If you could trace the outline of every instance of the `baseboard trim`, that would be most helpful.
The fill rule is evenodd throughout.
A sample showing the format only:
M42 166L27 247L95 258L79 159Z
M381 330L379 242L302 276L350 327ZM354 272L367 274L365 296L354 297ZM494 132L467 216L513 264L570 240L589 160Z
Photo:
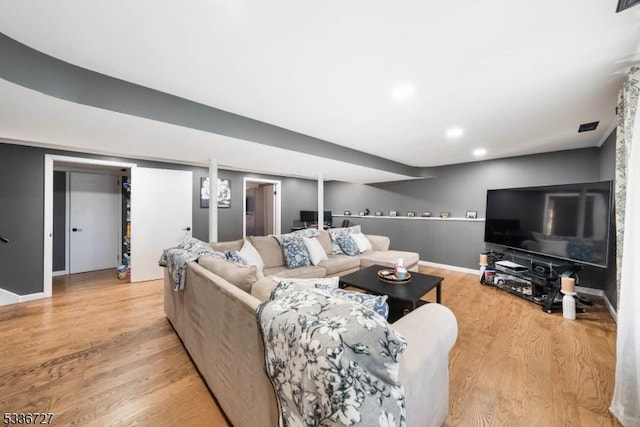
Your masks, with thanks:
M595 296L605 297L604 291L603 290L584 287L579 286L575 286L575 291L578 293L590 295Z
M8 305L13 304L25 302L39 299L44 298L44 293L42 292L24 295L19 295L4 289L0 289L0 306Z
M467 273L476 275L480 277L480 270L450 265L436 263L425 261L420 260L417 264L424 266L436 268L440 268L453 271Z
M52 272L52 277L54 277L66 275L68 274L67 271L68 270L62 270L60 271L56 271Z
M604 295L603 298L608 309L612 317L617 324L617 312L614 308L610 301L606 295Z

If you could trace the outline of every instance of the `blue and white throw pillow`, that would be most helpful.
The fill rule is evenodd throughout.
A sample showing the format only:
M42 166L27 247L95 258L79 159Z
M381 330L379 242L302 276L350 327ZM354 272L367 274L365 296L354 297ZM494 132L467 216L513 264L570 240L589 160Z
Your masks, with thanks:
M334 295L349 299L357 302L374 311L386 319L388 318L389 312L389 307L387 303L387 295L373 295L360 292L355 292L333 287L329 285L319 284L315 284L316 288L324 290Z
M246 263L239 255L237 251L232 251L228 250L224 252L225 258L227 260L240 265L246 265Z
M285 261L288 268L292 269L301 267L310 266L311 264L309 253L301 239L293 238L283 238L282 245Z
M344 254L351 256L358 255L360 251L357 245L349 234L343 234L345 235L340 235L336 237L336 242Z

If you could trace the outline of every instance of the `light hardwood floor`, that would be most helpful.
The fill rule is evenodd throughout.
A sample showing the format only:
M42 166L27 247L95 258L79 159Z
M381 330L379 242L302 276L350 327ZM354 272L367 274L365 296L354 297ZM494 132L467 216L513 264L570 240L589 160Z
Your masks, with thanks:
M0 308L0 409L4 412L54 412L53 425L78 425L229 426L227 421L203 382L163 313L161 281L130 284L117 281L113 270L55 278L53 298ZM614 380L616 326L600 300L576 321L564 320L560 314L547 314L531 303L478 283L477 276L423 267L422 272L443 276L443 303L452 309L459 322L459 337L450 355L450 411L445 426L598 426L619 425L608 411ZM428 294L424 299L433 300L436 296Z

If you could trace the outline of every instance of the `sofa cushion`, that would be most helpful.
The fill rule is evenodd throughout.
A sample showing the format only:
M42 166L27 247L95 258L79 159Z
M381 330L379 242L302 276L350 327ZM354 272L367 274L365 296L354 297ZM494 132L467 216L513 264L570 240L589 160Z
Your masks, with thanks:
M312 266L311 266L295 268L296 269L290 269L284 268L279 271L268 271L271 273L268 275L274 274L280 277L289 278L309 278L326 277L326 270L319 266ZM267 275L267 271L265 271L265 275Z
M239 251L232 251L226 250L228 251L224 251L225 259L232 262L237 264L246 265L246 263L241 257L238 252Z
M360 251L357 245L349 234L345 234L337 236L335 240L338 245L344 254L351 256L358 255Z
M251 295L253 296L262 302L268 301L274 288L282 281L293 281L300 285L307 285L311 288L320 286L325 287L339 289L339 277L325 278L295 278L295 279L273 276L270 277L262 278L254 283L251 289Z
M245 240L242 248L238 251L238 255L244 260L246 264L252 265L256 266L258 270L263 270L264 266L264 262L258 251L254 247L249 240Z
M369 250L372 250L372 246L371 243L366 236L362 233L351 233L350 235L354 242L357 246L359 250L360 253L363 253Z
M360 255L360 265L362 268L374 265L381 265L387 267L393 267L395 264L398 258L402 258L407 269L411 268L419 262L419 255L413 252L409 252L390 250L388 251L378 251L368 252Z
M312 238L302 237L302 240L309 254L310 259L312 265L319 265L320 262L329 259L322 245L317 238Z
M222 252L227 251L237 251L241 249L244 243L244 239L239 239L239 240L220 242L209 243L214 250Z
M311 265L310 257L305 245L301 239L293 238L284 238L282 241L282 247L284 252L284 256L287 268L292 269Z
M321 230L317 237L318 240L321 244L325 251L326 255L331 255L332 251L332 240L330 235L328 231L324 230Z
M344 255L329 255L327 260L319 263L319 266L326 269L326 275L331 276L336 274L341 273L347 270L357 268L360 266L360 261L359 257L355 257Z
M285 260L283 254L283 250L278 241L274 236L252 236L248 238L261 256L264 263L264 268L271 268L285 265Z
M255 265L242 266L229 261L218 258L214 256L207 255L199 257L198 264L215 274L219 276L246 292L250 292L254 282L263 277Z

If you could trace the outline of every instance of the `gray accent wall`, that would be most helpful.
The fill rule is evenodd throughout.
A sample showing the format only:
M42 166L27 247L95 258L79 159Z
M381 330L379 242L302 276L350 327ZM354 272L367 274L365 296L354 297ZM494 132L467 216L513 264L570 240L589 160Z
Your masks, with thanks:
M232 200L230 208L222 208L218 210L219 216L218 240L223 241L241 239L243 230L243 204L242 199L244 178L268 179L281 181L281 232L287 233L299 217L299 210L317 210L317 182L311 180L250 173L225 170L220 170L218 174L220 179L229 179L231 183ZM205 216L205 221L199 224L199 228L208 230L208 209L201 209Z
M559 183L596 181L600 179L600 150L596 148L583 149L509 158L446 166L436 168L436 178L422 179L369 185L334 182L325 184L325 206L335 212L343 212L347 210L356 213L368 207L373 215L376 210L388 214L390 210L395 210L400 215L405 215L409 210L419 214L424 211L430 211L434 216L444 211L450 212L452 217L464 217L467 211L477 211L479 219L485 216L486 196L486 189L493 189L539 185L550 185Z
M54 171L53 182L53 268L53 272L66 270L66 182L67 174L63 171Z
M403 216L410 210L419 215L424 211L430 211L434 217L444 211L450 212L452 217L464 217L467 211L477 211L478 218L484 219L486 207L486 190L491 189L606 180L613 178L601 175L601 171L608 175L612 169L610 164L613 158L609 152L609 146L605 144L603 148L589 148L445 166L436 168L436 178L368 185L334 182L325 184L325 206L335 213L349 211L354 214L368 208L372 212L381 211L386 215L392 210ZM387 218L351 218L351 224L361 224L365 233L389 235L393 248L414 250L419 253L421 260L474 269L478 269L478 253L484 249L484 222L474 222ZM611 287L611 267L607 269L585 267L580 274L580 286L603 290Z
M40 150L25 150L17 146L0 144L0 234L10 239L10 244L0 244L0 288L22 295L43 292L43 238L44 226L43 222L44 172L44 157Z

